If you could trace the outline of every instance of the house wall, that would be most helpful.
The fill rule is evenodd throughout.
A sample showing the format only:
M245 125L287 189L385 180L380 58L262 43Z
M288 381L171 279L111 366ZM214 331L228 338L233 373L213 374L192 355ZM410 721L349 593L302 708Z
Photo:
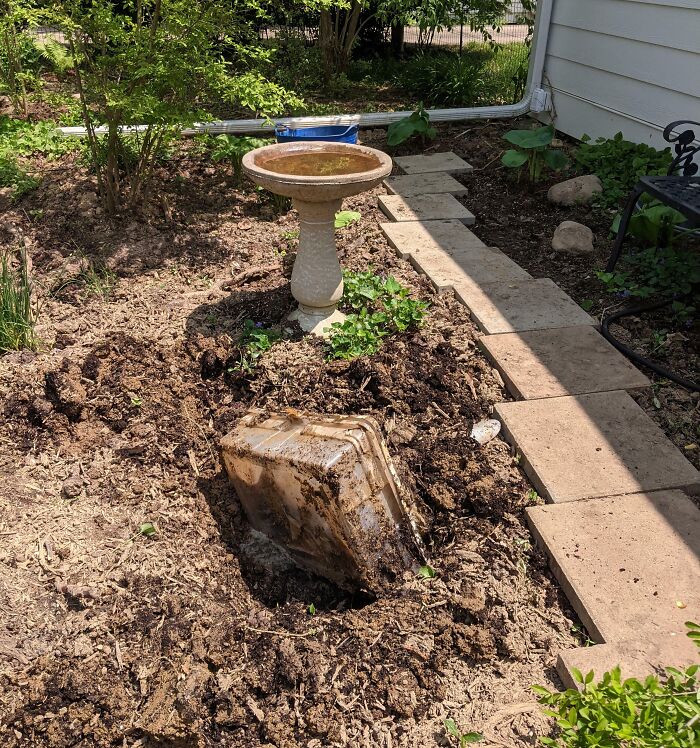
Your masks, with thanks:
M662 147L667 146L660 133L667 124L676 119L700 120L700 0L554 0L544 71L544 86L552 92L556 128L579 139L584 133L594 137L609 137L621 130L627 139Z

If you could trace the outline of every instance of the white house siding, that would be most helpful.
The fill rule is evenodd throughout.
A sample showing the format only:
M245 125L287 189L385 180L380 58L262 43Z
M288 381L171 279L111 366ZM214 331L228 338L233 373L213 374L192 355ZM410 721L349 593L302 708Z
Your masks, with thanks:
M610 137L620 130L627 139L662 147L666 146L661 133L666 124L676 119L700 120L700 0L554 0L543 80L552 93L556 128L572 136Z

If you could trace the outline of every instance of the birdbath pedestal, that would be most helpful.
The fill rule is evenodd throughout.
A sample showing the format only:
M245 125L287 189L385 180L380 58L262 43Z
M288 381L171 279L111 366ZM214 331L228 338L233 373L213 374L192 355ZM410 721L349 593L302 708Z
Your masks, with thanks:
M372 189L391 173L392 159L383 152L360 145L313 141L276 144L253 150L243 157L243 169L256 184L274 193L290 197L299 216L300 231L298 248L291 279L291 291L299 306L288 318L297 321L303 330L321 336L327 336L331 324L343 321L344 315L336 309L343 292L342 273L337 254L335 236L335 214L340 209L343 198Z

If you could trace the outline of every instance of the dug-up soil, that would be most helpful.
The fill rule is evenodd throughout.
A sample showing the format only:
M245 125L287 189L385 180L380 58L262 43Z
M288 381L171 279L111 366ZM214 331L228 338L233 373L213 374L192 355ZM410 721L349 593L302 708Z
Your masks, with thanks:
M40 351L11 353L0 359L0 738L2 746L69 747L116 746L319 748L330 746L449 746L442 721L453 717L463 730L482 731L485 745L531 746L552 728L529 691L532 683L560 687L553 668L557 650L581 644L580 633L524 523L523 508L534 500L507 445L498 438L482 448L468 438L473 423L491 415L492 404L507 397L498 376L475 347L476 331L460 304L434 294L427 283L389 249L378 228L377 193L346 201L363 219L340 234L341 259L346 268L392 274L432 305L424 329L389 339L378 354L348 363L328 363L320 343L293 333L267 353L250 377L230 372L243 320L278 325L290 308L289 276L294 250L295 213L277 216L255 191L235 188L227 171L184 153L164 165L151 210L109 221L101 214L90 177L67 156L61 170L48 172L40 188L3 212L0 237L3 248L27 246L41 302ZM425 517L424 535L436 576L425 580L407 572L386 597L352 596L288 565L250 533L219 460L218 443L250 406L373 415L381 427L396 465ZM86 258L111 269L116 276L84 274ZM146 522L156 529L149 537L138 531Z

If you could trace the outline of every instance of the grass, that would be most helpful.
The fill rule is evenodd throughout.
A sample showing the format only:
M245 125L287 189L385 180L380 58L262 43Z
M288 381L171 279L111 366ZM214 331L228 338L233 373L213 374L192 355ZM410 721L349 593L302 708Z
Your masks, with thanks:
M21 251L19 257L19 267L14 267L8 252L3 254L0 260L0 353L36 347L35 325L37 318L37 309L32 300L32 287L29 275L28 260L25 252Z

